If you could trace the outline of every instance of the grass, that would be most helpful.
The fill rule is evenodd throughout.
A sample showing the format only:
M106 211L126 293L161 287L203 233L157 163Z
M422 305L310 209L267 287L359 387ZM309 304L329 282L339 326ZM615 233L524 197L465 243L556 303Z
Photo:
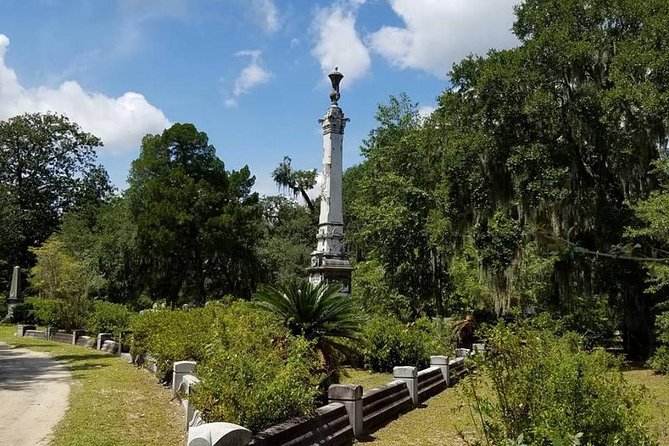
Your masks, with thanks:
M160 386L155 377L147 371L135 367L116 357L87 348L33 339L14 337L15 326L0 326L0 341L19 347L48 353L54 358L68 365L72 373L72 382L68 408L63 418L55 428L52 446L125 446L176 445L185 444L185 424L180 406L176 401L171 401L170 390Z
M429 399L423 406L401 416L373 434L369 440L376 446L400 446L410 445L433 446L466 446L466 442L462 440L461 434L471 441L476 434L468 406L461 404L466 399L459 385ZM649 419L648 426L661 446L669 446L669 377L655 374L648 369L628 369L623 372L628 382L645 386L647 390L647 395L642 404L642 411ZM378 382L387 379L387 375L365 377L371 382ZM363 371L366 375L374 375Z
M369 371L350 368L343 368L342 384L358 384L363 386L363 391L367 391L385 384L393 380L392 374L376 373Z

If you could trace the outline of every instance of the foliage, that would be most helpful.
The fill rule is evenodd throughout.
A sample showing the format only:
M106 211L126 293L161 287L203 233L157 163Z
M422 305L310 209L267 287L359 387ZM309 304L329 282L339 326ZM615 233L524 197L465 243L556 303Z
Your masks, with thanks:
M13 311L11 319L11 323L30 324L35 324L34 308L29 299L25 301L15 305Z
M452 345L449 328L424 318L412 324L405 324L395 318L378 316L373 318L365 325L362 335L361 343L365 367L377 372L389 372L396 366L415 366L421 369L429 365L430 356L449 353Z
M192 397L192 401L207 421L224 421L237 423L255 431L293 417L310 414L315 407L321 375L315 373L319 362L313 351L313 344L300 337L292 337L272 315L261 312L240 301L220 312L214 324L207 357L198 365L197 374L202 380Z
M102 301L94 301L89 312L86 316L85 329L90 333L96 334L99 333L111 333L118 336L122 331L129 329L133 314L128 308L123 305Z
M282 196L270 196L262 199L265 235L258 245L258 253L264 264L264 269L269 276L265 278L264 283L272 283L287 284L293 281L306 276L306 269L309 265L310 254L315 245L317 229L314 218L309 209L294 202Z
M663 346L658 347L651 358L648 361L648 366L652 368L656 373L669 374L669 346L661 345Z
M162 296L171 304L176 303L181 292L185 302L205 303L207 297L214 298L230 293L248 297L255 288L259 263L254 247L261 236L261 209L258 203L258 194L250 192L255 180L246 166L239 171L226 172L223 161L218 158L205 133L199 131L191 124L176 124L159 135L148 135L143 139L140 157L133 162L130 174L128 195L132 220L137 226L137 239L140 261L147 276L146 286L153 297Z
M117 303L124 303L137 307L144 283L137 239L137 226L133 223L130 211L130 201L126 196L113 197L108 203L86 207L64 215L59 237L78 260L99 273L99 286L94 293L97 297Z
M100 278L95 270L80 262L68 251L64 243L57 236L51 236L40 248L30 248L36 258L36 264L31 270L29 281L32 289L38 292L39 299L34 301L36 318L39 320L37 304L44 305L49 308L58 306L58 316L50 316L43 319L45 324L58 326L65 329L81 328L84 324L84 318L90 304L89 294L91 290L98 287ZM55 301L59 305L50 305ZM47 306L46 302L51 302Z
M355 301L348 296L340 295L341 285L336 283L328 285L325 281L315 285L306 280L292 282L285 286L264 286L255 294L255 299L260 307L282 319L284 324L294 336L301 336L309 341L313 341L316 348L323 357L325 369L328 374L335 374L338 367L336 356L337 352L346 353L346 348L340 340L355 338L360 332L362 320L359 308Z
M173 362L187 360L202 361L207 355L207 350L212 338L212 330L213 324L219 310L217 306L206 306L208 307L185 310L171 310L167 309L153 310L145 310L131 320L130 328L132 332L131 345L131 355L140 357L148 354L156 360L158 375L165 380L170 381Z
M43 243L58 227L64 212L93 203L103 201L112 191L106 171L100 166L95 164L95 148L102 144L98 138L81 130L77 124L71 122L63 115L34 113L21 115L0 122L0 223L3 229L0 239L0 293L4 293L13 266L18 265L26 269L32 266L34 258L27 248Z
M352 289L353 297L358 300L366 313L371 315L392 316L397 318L404 322L412 321L416 314L420 314L422 306L420 299L412 299L399 293L389 285L385 279L383 267L377 259L355 262L352 277Z
M62 300L50 298L31 298L28 301L32 308L32 316L36 324L44 326L70 329L71 328L80 328L84 325L78 324L68 324L65 308Z
M291 165L292 159L286 156L276 169L272 172L272 177L274 181L280 188L284 188L290 191L296 197L300 195L309 209L312 215L316 215L316 209L314 204L308 193L316 184L316 170L294 170Z
M669 374L669 311L665 311L657 316L655 323L655 328L659 345L650 359L649 359L648 364L656 373Z
M558 337L552 330L530 328L524 324L507 325L500 323L486 333L486 356L475 360L479 373L473 377L468 388L471 398L470 404L475 414L473 418L488 444L508 444L522 436L524 445L582 444L573 441L578 436L583 444L602 446L615 444L638 445L655 444L648 436L639 406L643 396L642 389L627 384L620 370L620 361L601 350L590 352L584 351L582 338L572 332ZM480 396L483 384L491 387L493 397Z

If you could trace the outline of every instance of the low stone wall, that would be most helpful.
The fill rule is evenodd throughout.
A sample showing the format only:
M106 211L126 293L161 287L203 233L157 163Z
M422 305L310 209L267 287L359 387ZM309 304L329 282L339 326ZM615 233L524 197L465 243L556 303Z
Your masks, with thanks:
M315 416L309 418L292 420L274 426L255 435L249 445L257 446L320 445L340 446L351 444L354 439L353 429L349 421L349 417L343 403L331 403L316 410Z
M362 398L363 414L363 429L368 433L372 432L384 425L390 420L414 408L409 390L405 382L399 380L395 380L383 386L376 388L364 393Z
M46 340L47 338L47 331L45 330L25 330L24 335L22 336L32 338L42 339Z
M225 444L231 446L334 446L351 445L356 439L362 439L402 414L412 410L427 399L445 390L463 377L469 371L465 363L465 356L469 356L475 352L461 350L458 354L465 355L453 359L443 356L432 356L429 368L419 371L414 367L395 367L393 371L394 380L385 385L363 393L362 385L331 385L328 393L329 404L317 409L313 417L294 419L271 427L252 436L247 428L228 423L205 423L201 418L198 411L193 409L187 400L182 399L189 429L189 446ZM177 362L174 367L174 380L175 392L185 389L185 399L198 381L193 375L195 362ZM484 346L475 351L484 351Z

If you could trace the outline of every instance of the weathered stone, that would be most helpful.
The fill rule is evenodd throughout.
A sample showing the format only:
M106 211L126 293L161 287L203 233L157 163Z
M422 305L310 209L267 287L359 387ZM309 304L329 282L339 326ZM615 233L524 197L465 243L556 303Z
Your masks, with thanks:
M335 384L328 387L328 399L330 404L335 403L340 403L344 405L349 419L349 423L353 429L353 434L356 438L360 438L364 435L363 427L363 401L362 403L363 388L361 385L353 384Z
M76 329L74 330L72 330L72 344L76 346L78 338L84 334L85 332L84 330Z
M343 76L337 70L329 75L332 82L333 94L331 98L332 102L323 118L319 120L323 131L323 183L321 193L319 224L316 250L311 253L310 281L316 284L324 281L328 283L342 283L342 294L350 294L352 268L344 245L342 241L344 224L343 220L342 199L342 171L343 135L346 124L349 120L338 105L339 93L339 84Z
M188 446L245 446L251 441L252 437L251 431L243 427L230 423L219 422L215 423L208 423L198 426L190 428L188 435Z
M107 340L105 341L104 341L100 350L113 354L117 352L118 347L118 343L115 341L111 340Z
M97 350L101 350L103 345L105 341L110 340L111 340L113 336L112 333L99 333L97 336L97 341L96 346Z
M430 356L430 367L436 367L440 368L447 386L450 386L450 379L449 360L449 356Z
M472 349L473 353L485 353L485 344L483 343L475 343L472 345Z
M20 270L19 266L15 266L13 269L11 282L9 295L6 301L8 311L6 317L9 318L13 316L14 307L21 301L20 296Z
M419 402L417 374L417 368L410 366L398 366L393 368L393 378L396 380L400 380L405 382L407 386L414 406L418 406Z
M18 324L16 328L16 335L17 337L21 337L25 336L26 331L29 330L36 330L36 326L34 325L28 325Z
M182 378L187 374L193 374L197 363L194 361L177 361L173 363L173 372L172 387L173 393L176 393L179 388L181 384Z
M455 351L456 357L468 357L470 354L470 350L465 348L456 348Z

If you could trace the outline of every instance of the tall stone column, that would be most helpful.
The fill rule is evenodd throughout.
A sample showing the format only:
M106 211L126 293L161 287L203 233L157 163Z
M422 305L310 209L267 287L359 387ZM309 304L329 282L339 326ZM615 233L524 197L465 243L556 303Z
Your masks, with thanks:
M19 266L15 266L13 269L9 296L6 301L8 312L6 317L9 318L13 315L14 308L20 301L20 270Z
M351 288L351 274L352 270L345 247L342 242L343 232L342 185L342 158L344 129L348 120L337 103L340 97L339 88L343 76L335 67L335 71L329 74L332 85L330 96L331 103L326 112L325 116L319 120L323 131L323 184L321 194L319 225L316 250L311 255L310 281L316 284L324 281L328 283L342 283L342 294L350 294Z

